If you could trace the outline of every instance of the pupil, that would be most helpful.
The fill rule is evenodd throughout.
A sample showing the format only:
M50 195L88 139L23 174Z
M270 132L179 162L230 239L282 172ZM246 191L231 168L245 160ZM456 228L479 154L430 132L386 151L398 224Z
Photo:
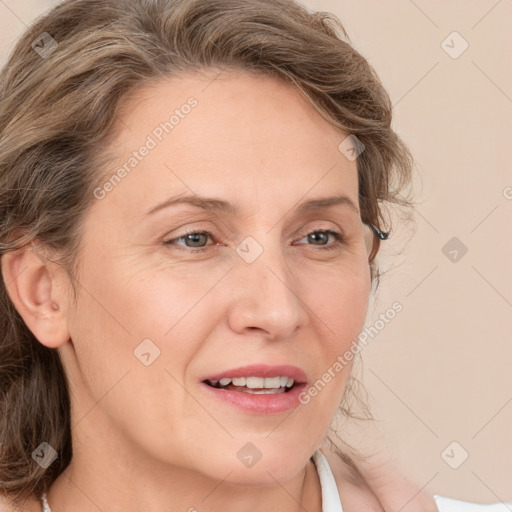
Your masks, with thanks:
M324 244L328 235L328 234L324 232L318 232L309 235L310 241L313 241L318 240L319 237L324 239Z

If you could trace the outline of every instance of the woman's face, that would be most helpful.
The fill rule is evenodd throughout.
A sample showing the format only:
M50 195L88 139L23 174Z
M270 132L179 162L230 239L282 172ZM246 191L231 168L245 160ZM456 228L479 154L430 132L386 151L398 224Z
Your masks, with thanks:
M142 88L127 101L117 121L119 132L114 143L115 161L109 164L84 221L83 249L79 256L77 302L66 305L70 341L59 348L71 386L75 457L91 458L109 453L119 460L187 468L211 477L239 483L269 483L269 474L281 482L298 473L325 436L341 400L350 371L350 364L333 372L337 359L349 348L364 326L371 283L363 227L359 213L356 161L346 158L337 147L347 136L327 122L294 88L274 79L255 75L213 72L203 77L183 76ZM287 393L264 394L214 389L203 381L248 366L295 366L297 384ZM332 378L323 382L317 395L304 400L305 392L330 369ZM251 376L290 376L293 368L269 369L265 375L254 369L247 371ZM331 206L308 204L311 200L344 196ZM79 437L95 440L84 452ZM328 229L343 235L340 242ZM182 201L161 206L179 197ZM258 388L263 382L249 379Z

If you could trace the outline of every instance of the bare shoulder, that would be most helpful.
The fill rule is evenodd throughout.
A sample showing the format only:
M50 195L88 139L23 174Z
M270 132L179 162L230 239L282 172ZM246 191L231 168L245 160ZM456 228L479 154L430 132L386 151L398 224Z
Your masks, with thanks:
M322 449L322 452L325 456L330 466L337 485L342 505L344 512L382 512L384 509L367 483L357 469L344 460L336 453L327 449Z

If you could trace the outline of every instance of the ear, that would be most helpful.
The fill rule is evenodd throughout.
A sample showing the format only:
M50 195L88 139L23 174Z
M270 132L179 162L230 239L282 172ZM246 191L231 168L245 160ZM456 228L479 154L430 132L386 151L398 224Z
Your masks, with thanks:
M40 343L50 348L57 348L65 344L70 338L66 319L67 299L65 295L66 285L64 281L66 273L61 270L54 272L56 264L48 260L41 251L42 247L35 241L19 249L3 254L0 261L3 280L9 296L15 307L27 326Z

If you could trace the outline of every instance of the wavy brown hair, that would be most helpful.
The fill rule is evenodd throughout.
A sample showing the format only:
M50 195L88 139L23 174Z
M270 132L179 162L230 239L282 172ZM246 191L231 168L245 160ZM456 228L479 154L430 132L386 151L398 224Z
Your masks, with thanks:
M330 13L312 12L291 0L65 0L28 28L17 43L0 76L0 255L20 248L36 239L62 255L59 262L73 278L80 250L81 220L94 199L93 190L102 182L107 136L112 136L120 101L126 94L149 82L184 72L231 69L271 75L299 88L321 115L332 124L357 137L366 147L357 160L361 219L384 230L383 204L411 205L403 194L410 184L413 165L410 152L391 127L392 109L390 99L373 68L351 45L341 22ZM0 292L0 492L18 502L47 489L70 462L72 455L68 383L57 351L42 346L27 327L8 296L8 284L1 279ZM43 439L60 455L46 470L39 466L30 456ZM52 48L47 35L43 55L32 45L45 32L58 44ZM379 273L371 257L372 279L378 281Z

